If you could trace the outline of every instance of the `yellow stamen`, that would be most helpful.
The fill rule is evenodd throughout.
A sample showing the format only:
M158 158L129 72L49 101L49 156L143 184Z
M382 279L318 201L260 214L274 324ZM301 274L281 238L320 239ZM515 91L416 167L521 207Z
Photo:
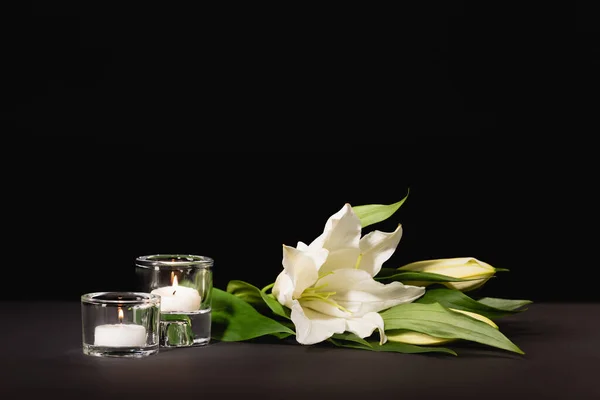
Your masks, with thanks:
M362 252L358 257L356 263L354 267L356 269L358 269L363 256Z
M318 279L321 279L329 275L333 274L333 271L331 271L321 274L318 275Z
M305 293L307 291L309 291L313 292L321 289L329 285L327 284L329 283L325 283L325 284L319 286L313 287L312 287L305 289Z
M301 296L299 300L301 299L305 300L322 301L337 308L342 311L352 314L352 312L342 306L338 304L334 301L329 299L329 297L335 295L337 292L319 292L317 293L313 291L309 291L309 293L306 293L306 289ZM308 289L314 289L313 287Z

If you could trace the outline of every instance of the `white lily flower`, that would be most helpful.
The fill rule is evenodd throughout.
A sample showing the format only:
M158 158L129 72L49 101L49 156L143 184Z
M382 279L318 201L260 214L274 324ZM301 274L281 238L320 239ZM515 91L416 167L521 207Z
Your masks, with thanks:
M381 270L382 264L390 258L399 243L402 233L401 225L392 233L373 231L361 238L361 222L348 203L343 208L329 218L321 235L308 245L299 242L296 248L283 245L283 270L277 278L272 291L279 302L291 309L291 318L296 328L296 340L302 344L314 344L327 339L336 333L351 332L362 338L369 336L378 328L381 344L386 342L383 319L378 312L403 303L411 302L423 295L425 288L406 285L399 282L384 284L376 281L372 278Z

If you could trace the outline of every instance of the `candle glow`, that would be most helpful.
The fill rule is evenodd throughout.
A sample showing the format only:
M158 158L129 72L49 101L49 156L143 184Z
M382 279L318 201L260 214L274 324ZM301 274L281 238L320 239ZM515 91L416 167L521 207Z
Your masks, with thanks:
M99 346L122 347L133 347L144 346L146 342L146 330L144 326L133 324L123 324L124 313L121 307L118 307L118 324L109 324L97 326L94 333L95 340L94 345Z
M175 295L177 290L178 284L177 276L172 273L172 280L171 278L173 288L176 289L173 291L173 295Z
M172 270L171 275L171 285L152 290L152 294L157 294L161 296L161 312L192 312L200 310L201 297L197 289L191 287L179 286L177 275L176 276Z

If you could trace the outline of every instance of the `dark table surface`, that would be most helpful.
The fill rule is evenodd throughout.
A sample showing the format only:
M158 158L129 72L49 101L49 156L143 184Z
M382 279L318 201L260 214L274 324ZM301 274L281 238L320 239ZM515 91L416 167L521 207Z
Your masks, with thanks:
M158 354L139 359L118 359L86 356L82 353L80 307L78 302L0 302L0 313L3 317L0 331L1 355L0 399L42 398L81 399L275 399L432 399L436 397L470 399L600 399L600 304L537 303L532 305L526 312L497 321L503 332L526 352L522 356L478 345L454 346L460 356L383 353L331 347L324 345L304 346L294 343L215 343L199 348L161 350Z

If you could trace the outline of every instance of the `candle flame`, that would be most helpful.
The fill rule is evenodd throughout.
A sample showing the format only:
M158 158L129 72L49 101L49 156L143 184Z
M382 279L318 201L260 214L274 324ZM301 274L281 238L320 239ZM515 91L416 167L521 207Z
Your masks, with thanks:
M177 277L175 274L172 281L172 285L175 290L173 291L173 295L175 295L178 285L178 282Z
M124 316L123 311L121 307L119 307L118 310L118 315L119 323L122 323Z

